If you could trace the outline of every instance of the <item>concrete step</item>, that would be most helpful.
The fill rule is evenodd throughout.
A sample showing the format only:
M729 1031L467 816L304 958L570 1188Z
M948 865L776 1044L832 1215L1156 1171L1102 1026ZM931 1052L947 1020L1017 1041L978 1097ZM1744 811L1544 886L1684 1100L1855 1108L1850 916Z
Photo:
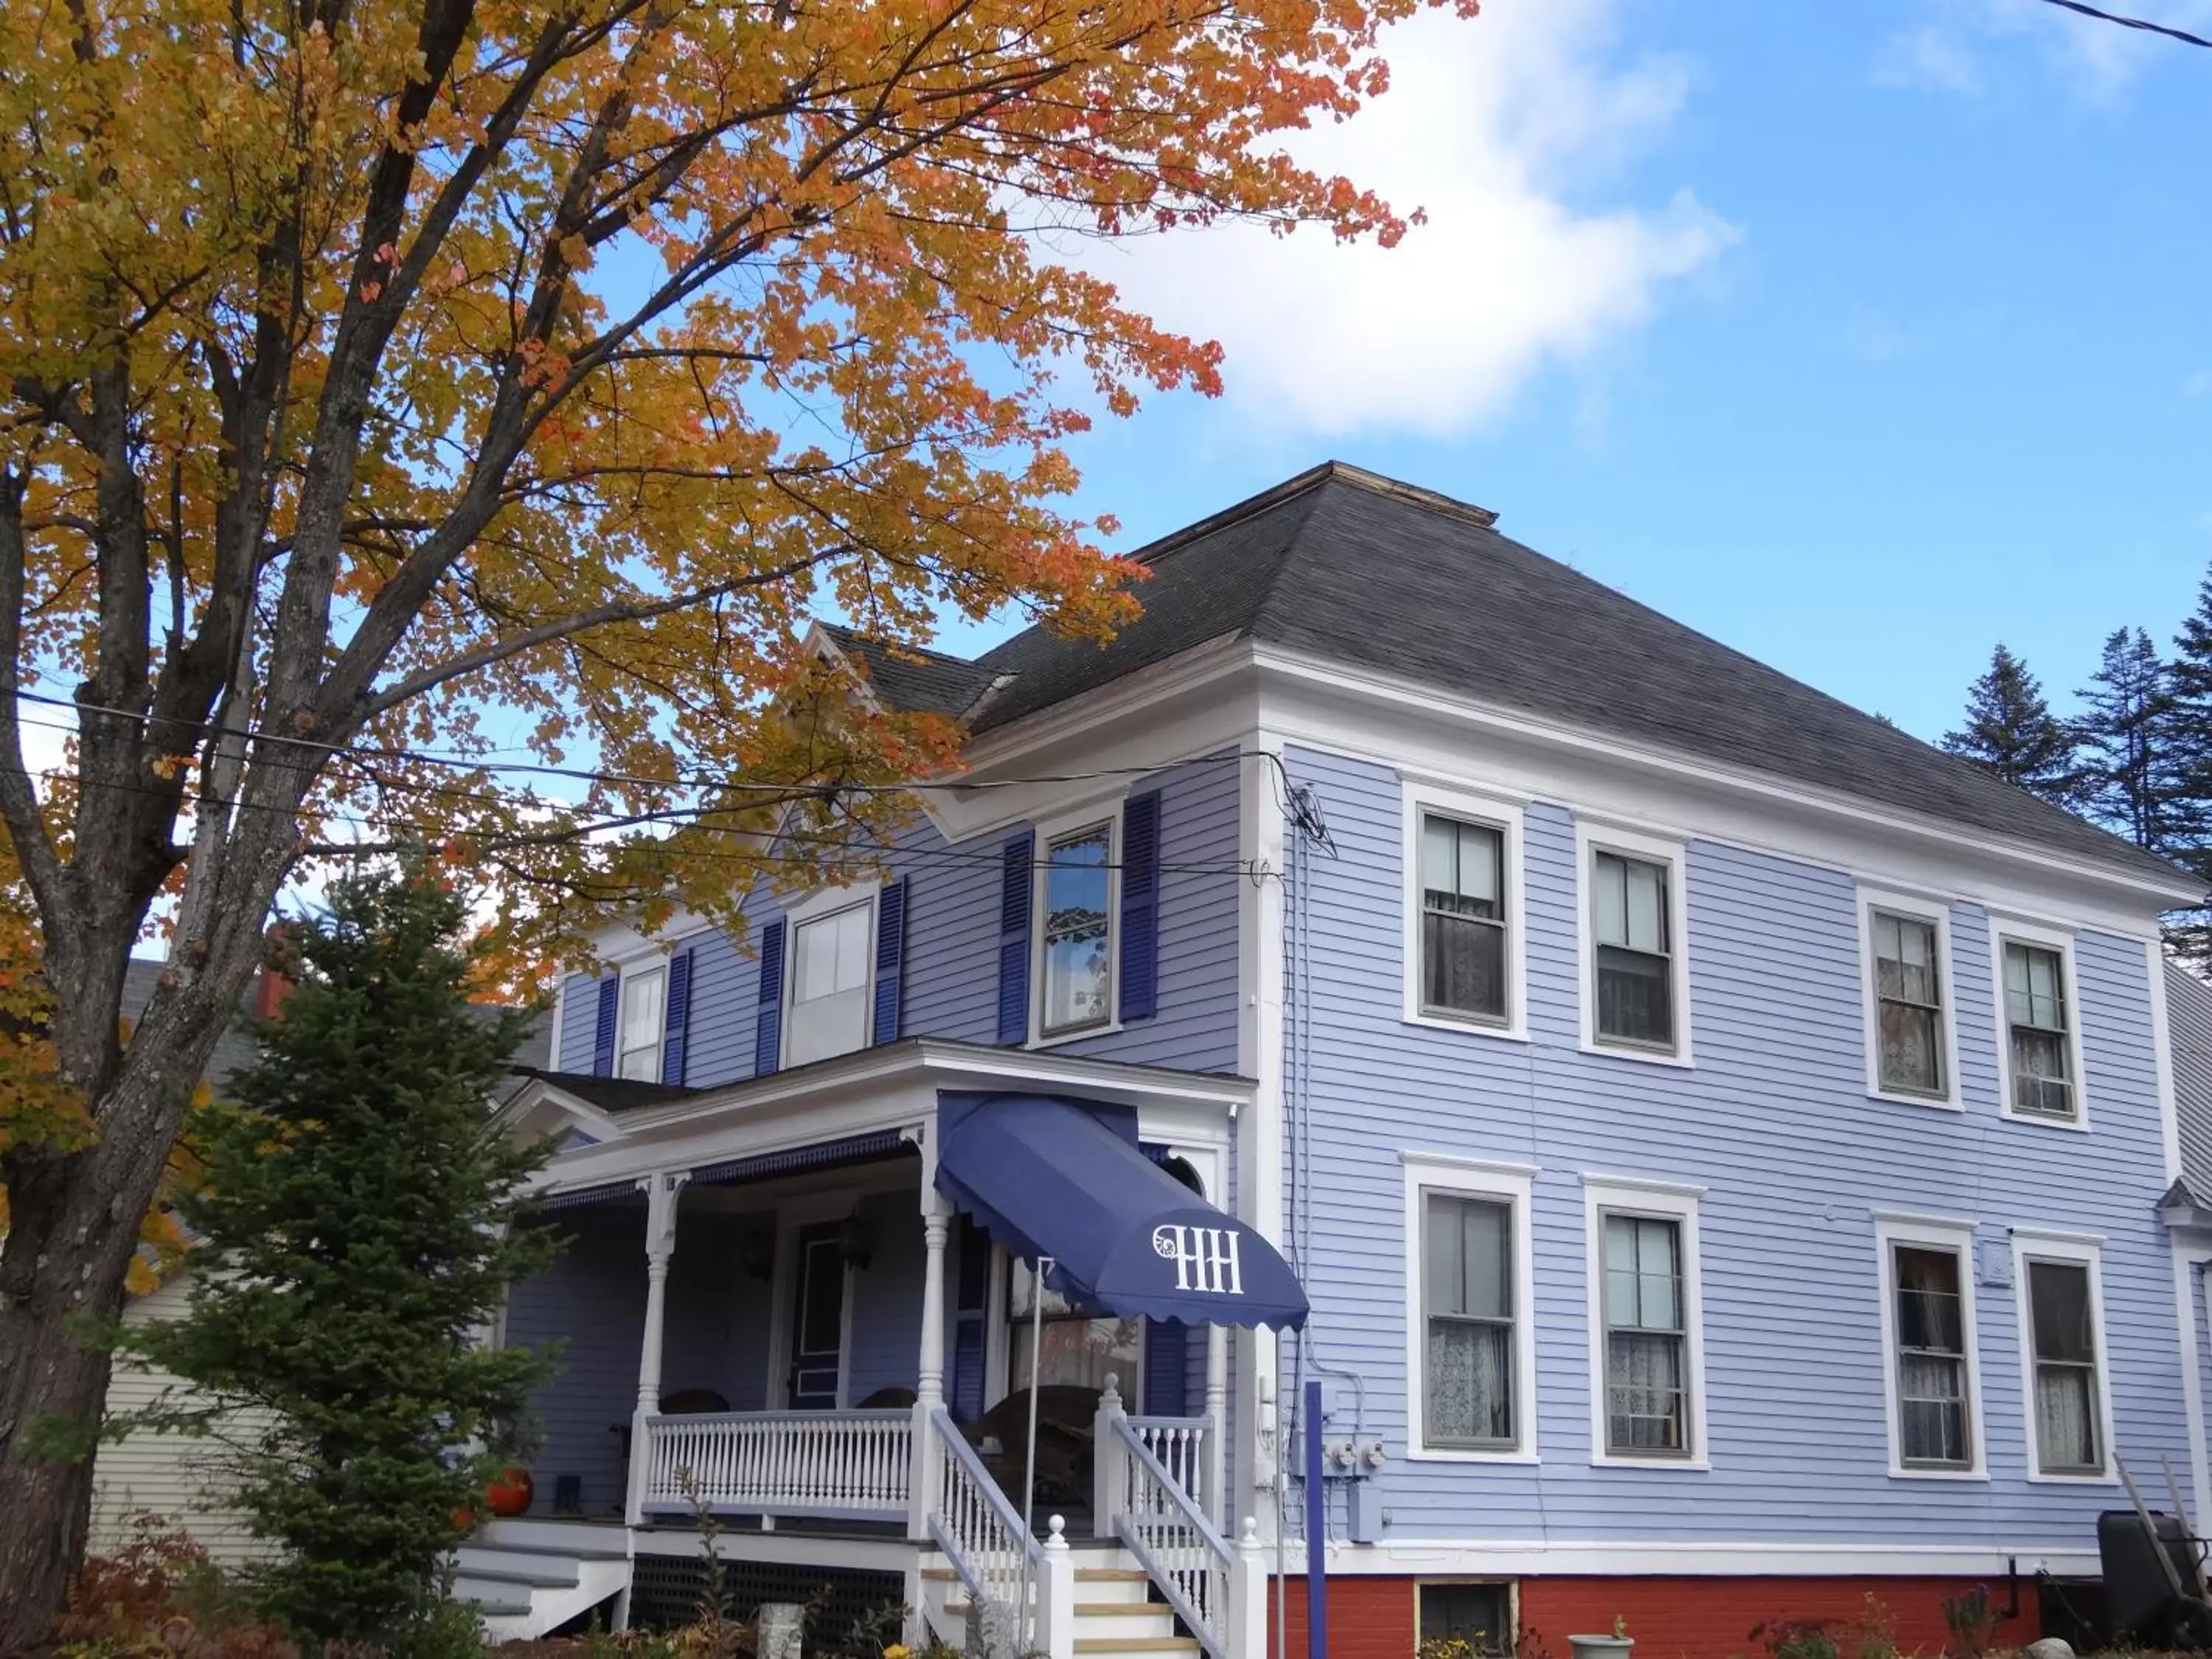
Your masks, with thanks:
M480 1579L465 1575L457 1577L453 1587L453 1600L473 1603L486 1617L526 1616L532 1612L532 1597L530 1586Z
M457 1553L457 1567L462 1577L491 1581L570 1588L580 1582L582 1563L576 1556L543 1552L486 1548L465 1545Z
M1194 1638L1170 1636L1158 1637L1086 1638L1079 1633L1073 1644L1075 1653L1121 1656L1155 1655L1173 1656L1200 1652L1201 1644Z
M1078 1569L1075 1575L1079 1601L1090 1604L1116 1603L1126 1605L1142 1605L1149 1600L1149 1582L1146 1573L1136 1569L1114 1568Z

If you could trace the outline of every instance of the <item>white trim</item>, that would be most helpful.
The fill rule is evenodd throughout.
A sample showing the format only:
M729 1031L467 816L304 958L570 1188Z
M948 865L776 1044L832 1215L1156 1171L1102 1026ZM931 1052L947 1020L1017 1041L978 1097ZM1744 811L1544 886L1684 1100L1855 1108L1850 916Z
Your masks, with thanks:
M2203 1281L2201 1276L2204 1263L2212 1261L2212 1250L2185 1245L2176 1241L2171 1253L2180 1353L2185 1428L2189 1448L2193 1506L2191 1520L2198 1528L2205 1524L2201 1518L2212 1512L2212 1468L2208 1468L2207 1432L2202 1381L2203 1368L2197 1288ZM2207 1311L2212 1311L2212 1297L2208 1297Z
M2027 1480L2039 1485L2115 1486L2112 1367L2101 1284L2100 1246L2078 1237L2016 1227L2012 1232L2013 1272L2021 1377L2022 1414ZM2042 1471L2036 1428L2035 1356L2028 1268L2032 1261L2084 1265L2086 1268L2095 1355L2095 1382L2098 1395L2100 1472L2048 1474Z
M1431 1166L1452 1170L1519 1177L1532 1177L1540 1172L1541 1166L1531 1162L1473 1157L1423 1148L1401 1150L1399 1156L1402 1164Z
M2142 932L2158 911L2201 899L2202 890L2179 877L2169 881L2066 854L1931 814L1922 814L1746 768L1738 768L1461 697L1408 679L1275 646L1258 645L1252 653L1263 687L1263 717L1301 743L1352 724L1374 736L1409 720L1449 728L1449 750L1465 753L1472 730L1483 732L1501 747L1510 744L1580 753L1620 769L1644 775L1637 793L1650 796L1651 783L1693 787L1733 798L1728 816L1741 821L1747 806L1759 814L1826 821L1821 830L1789 838L1802 848L1808 839L1901 843L1936 850L1948 862L1997 860L2016 871L2033 871L2021 890L2044 888L2053 873L2118 896ZM1291 699L1360 706L1357 722L1310 721ZM1413 764L1449 768L1449 761L1428 761L1424 755L1405 757ZM1531 792L1551 799L1549 788L1534 785ZM1768 846L1787 852L1790 843L1776 840Z
M581 976L562 972L556 975L548 1045L547 1071L558 1073L562 1068L562 1041L570 981Z
M1485 1168L1471 1160L1401 1152L1404 1170L1403 1248L1406 1279L1407 1458L1416 1462L1537 1463L1538 1432L1535 1299L1534 1293L1532 1171ZM1425 1197L1431 1194L1506 1201L1510 1229L1516 1443L1510 1447L1428 1446L1425 1443Z
M1503 798L1449 787L1417 776L1401 775L1402 1018L1408 1024L1499 1039L1528 1041L1523 812L1520 805ZM1428 1011L1422 998L1422 891L1419 877L1422 817L1431 811L1442 817L1498 831L1501 839L1499 878L1504 890L1506 1011L1502 1021Z
M2072 931L1992 911L1989 917L1992 997L1997 1049L2000 1115L2007 1121L2075 1133L2087 1133L2091 1127L2089 1095L2083 1064L2083 1012L2076 981L2075 935ZM2073 1089L2074 1115L2066 1120L2017 1112L2014 1109L2010 1036L2005 974L2005 946L2008 941L2058 952L2067 1006L2069 1064Z
M1860 964L1860 995L1865 1054L1866 1092L1870 1098L1938 1109L1964 1110L1956 1033L1958 1001L1948 903L1863 884L1857 888L1856 901ZM1885 1086L1881 1077L1878 993L1872 921L1876 911L1932 925L1935 932L1940 1006L1940 1062L1943 1088L1940 1094L1923 1094Z
M1109 794L1091 796L1085 802L1039 820L1033 825L1028 1026L1027 1046L1034 1049L1108 1035L1123 1030L1120 1014L1120 960L1122 945L1120 911L1126 784ZM1045 1032L1047 900L1052 842L1103 826L1107 832L1107 1018L1102 1022L1048 1035Z
M798 981L798 937L801 927L866 906L868 913L862 1005L861 1040L845 1054L872 1046L877 961L877 939L880 920L881 878L874 878L846 885L821 887L786 907L781 915L786 926L781 995L777 1038L779 1069L810 1062L793 1061L790 1054Z
M2075 1245L2086 1247L2100 1247L2106 1242L2106 1235L2097 1231L2027 1224L2008 1227L2008 1235L2014 1238L2063 1245Z
M1594 1466L1657 1469L1710 1469L1710 1431L1707 1419L1698 1200L1703 1189L1667 1182L1583 1175L1585 1212L1585 1267L1591 1462ZM1683 1267L1683 1316L1689 1373L1685 1456L1622 1455L1607 1450L1602 1218L1611 1213L1668 1218L1678 1222Z
M1690 945L1686 917L1686 840L1655 836L1577 814L1576 819L1577 995L1582 1050L1637 1061L1687 1067L1693 1065L1690 988ZM1668 872L1670 988L1674 1027L1672 1045L1664 1048L1599 1040L1595 1030L1595 955L1592 910L1594 858L1601 851L1666 866Z
M2143 949L2148 975L2148 998L2152 1024L2153 1055L2165 1181L2168 1184L2183 1175L2179 1140L2166 960L2161 943L2145 940Z
M1655 1194L1691 1200L1701 1198L1708 1189L1704 1184L1671 1179L1608 1172L1584 1171L1578 1177L1584 1188L1599 1188L1645 1194Z
M2044 1571L2060 1577L2096 1576L2098 1553L2073 1539L2053 1544L2046 1534L1999 1537L1978 1545L1934 1544L1902 1539L1875 1544L1820 1541L1781 1544L1769 1539L1685 1541L1665 1538L1558 1540L1443 1537L1431 1540L1395 1539L1372 1547L1330 1541L1327 1567L1331 1574L1401 1577L1692 1577L1737 1579L1758 1577L2002 1577L2011 1564L2025 1579ZM1303 1560L1292 1561L1293 1577L1303 1571Z
M1874 1232L1880 1298L1881 1356L1890 1475L1896 1480L1951 1481L1987 1480L1986 1429L1981 1389L1982 1360L1978 1344L1975 1297L1975 1230L1971 1224L1877 1215ZM1962 1338L1966 1374L1966 1407L1971 1458L1966 1467L1915 1467L1905 1464L1902 1453L1904 1436L1898 1384L1899 1356L1895 1311L1896 1303L1895 1249L1899 1245L1951 1252L1956 1260L1961 1301Z

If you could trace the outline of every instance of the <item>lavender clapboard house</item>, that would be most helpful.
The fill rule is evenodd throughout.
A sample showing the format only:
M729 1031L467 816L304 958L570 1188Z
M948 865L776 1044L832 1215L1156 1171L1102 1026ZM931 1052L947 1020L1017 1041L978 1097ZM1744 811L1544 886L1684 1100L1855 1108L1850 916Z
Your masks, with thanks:
M687 918L599 938L600 972L562 983L553 1060L508 1108L515 1126L568 1134L544 1194L571 1248L511 1301L503 1340L565 1345L562 1374L543 1392L536 1507L464 1556L465 1585L516 1631L576 1611L564 1561L622 1560L623 1613L689 1602L700 1503L734 1517L722 1547L759 1596L835 1581L846 1601L903 1600L938 1637L1054 1654L1263 1653L1279 1563L1290 1629L1304 1618L1304 1434L1322 1437L1333 1641L1407 1652L1421 1635L1644 1627L1686 1652L1741 1650L1750 1622L1884 1597L1909 1635L1943 1632L1943 1601L1984 1583L2033 1635L2033 1574L2094 1571L2095 1515L2122 1499L2117 1468L2173 1466L2200 1513L2209 1508L2190 1221L2160 1200L2181 1174L2158 915L2201 895L2173 868L1497 534L1488 511L1329 464L1146 549L1145 614L1106 647L1033 629L973 662L819 629L866 696L962 721L970 769L865 883L755 901L736 939ZM1033 1470L1024 1449L1031 1380L1042 1425ZM1041 1316L1028 1261L1052 1257ZM1297 1420L1315 1380L1325 1419Z

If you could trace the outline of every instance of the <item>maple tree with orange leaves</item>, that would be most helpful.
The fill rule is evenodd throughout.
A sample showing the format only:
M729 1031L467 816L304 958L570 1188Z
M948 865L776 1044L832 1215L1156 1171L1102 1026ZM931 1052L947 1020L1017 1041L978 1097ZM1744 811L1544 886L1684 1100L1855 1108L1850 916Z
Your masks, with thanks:
M0 16L0 813L13 858L0 970L0 1168L12 1226L0 1288L0 1652L35 1639L84 1540L90 1462L41 1450L97 1422L108 1360L79 1340L80 1321L113 1316L196 1078L263 952L263 928L284 883L335 849L426 846L497 885L520 961L611 902L719 911L752 879L876 835L896 799L838 786L893 781L952 763L956 732L854 705L795 645L811 611L832 606L887 640L926 641L937 616L1020 605L1062 629L1103 635L1134 613L1130 575L1061 505L1076 480L1060 447L1095 406L1126 415L1150 389L1217 389L1218 350L1160 328L1052 249L1069 240L1183 231L1229 216L1389 243L1406 223L1375 196L1291 160L1286 134L1351 114L1386 84L1377 30L1434 0L62 0ZM529 790L488 764L504 746L611 774L572 793ZM170 966L134 1028L121 1024L125 962L150 927L167 933ZM25 734L59 696L76 732L70 765L42 774L26 763Z

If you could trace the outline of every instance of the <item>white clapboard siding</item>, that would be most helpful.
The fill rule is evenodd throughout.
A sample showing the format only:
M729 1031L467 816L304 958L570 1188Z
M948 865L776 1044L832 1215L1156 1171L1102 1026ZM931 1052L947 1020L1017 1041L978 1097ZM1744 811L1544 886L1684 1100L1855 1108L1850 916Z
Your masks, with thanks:
M213 1438L140 1431L100 1447L96 1460L90 1547L94 1553L112 1553L130 1540L136 1516L147 1513L160 1516L170 1528L187 1533L220 1562L234 1563L249 1558L260 1547L249 1534L243 1518L210 1490L221 1447ZM171 1374L119 1357L107 1396L110 1418L149 1406L178 1380ZM185 1306L185 1285L176 1280L132 1304L125 1315L127 1325L179 1316Z

